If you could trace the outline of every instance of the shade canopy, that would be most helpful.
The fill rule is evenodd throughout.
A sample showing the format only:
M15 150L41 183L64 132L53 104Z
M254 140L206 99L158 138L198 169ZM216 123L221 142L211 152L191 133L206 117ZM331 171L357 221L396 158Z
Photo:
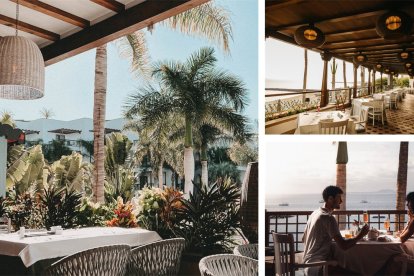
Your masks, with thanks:
M43 97L44 93L44 83L45 73L43 57L37 45L29 39L18 36L7 36L0 38L0 98L25 100Z
M324 44L312 49L317 52L329 51L335 58L344 60L352 63L355 56L359 54L365 55L367 59L360 64L369 68L379 63L386 67L390 68L397 73L406 73L404 61L400 61L398 54L407 51L410 57L414 49L414 39L411 20L414 16L414 1L368 0L327 1L321 0L266 0L265 22L266 32L266 37L281 40L285 42L300 46L294 38L294 34L299 28L313 24L322 31L325 38ZM401 30L403 35L399 36L391 35L392 39L388 39L388 34L384 38L377 33L377 27L378 21L382 22L392 30ZM397 11L398 18L390 16L389 11ZM408 20L398 12L402 12L408 16ZM380 18L386 18L384 23Z

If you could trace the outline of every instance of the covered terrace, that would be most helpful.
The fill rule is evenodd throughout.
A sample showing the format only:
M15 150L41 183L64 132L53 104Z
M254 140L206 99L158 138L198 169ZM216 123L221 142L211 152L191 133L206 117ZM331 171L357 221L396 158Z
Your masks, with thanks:
M406 110L413 110L412 95L413 80L411 51L414 50L412 31L414 11L414 4L409 1L312 1L306 0L274 1L268 0L266 4L266 39L275 39L319 53L323 62L321 68L322 76L320 89L314 90L306 89L306 80L303 87L298 86L292 89L270 85L266 88L266 134L298 133L301 123L301 114L307 110L320 111L338 110L344 112L340 117L350 121L347 134L360 132L357 125L362 122L363 133L413 133L413 131L399 126L405 124L404 120L393 114L405 114ZM343 87L328 89L328 75L333 70L328 66L335 61L342 60L353 64L353 75L351 80L345 81ZM385 119L383 124L376 122L377 118L372 118L372 104L370 98L383 100L382 112ZM354 104L360 104L360 98L368 98L363 105L370 106L365 108L366 114L355 113ZM397 94L399 106L393 106L390 102L393 91ZM402 77L410 78L400 87ZM359 68L363 72L360 78L358 72ZM268 62L277 62L268 58ZM393 116L394 120L387 120Z

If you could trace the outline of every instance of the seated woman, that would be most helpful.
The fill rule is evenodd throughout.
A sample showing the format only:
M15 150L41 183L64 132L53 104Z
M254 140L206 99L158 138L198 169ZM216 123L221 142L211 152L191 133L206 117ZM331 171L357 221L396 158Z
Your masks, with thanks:
M407 195L406 200L407 204L409 221L404 229L400 234L400 239L402 243L406 242L414 233L414 192L411 192Z

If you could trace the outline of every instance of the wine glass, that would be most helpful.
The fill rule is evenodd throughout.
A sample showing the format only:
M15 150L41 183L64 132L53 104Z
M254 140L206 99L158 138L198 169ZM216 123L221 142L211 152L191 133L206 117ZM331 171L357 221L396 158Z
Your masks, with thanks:
M305 115L308 115L308 111L310 100L310 98L306 97L305 100Z
M388 234L390 226L390 222L389 218L385 218L387 219L384 221L384 227Z
M368 224L369 218L368 212L365 210L363 213L363 220L365 224Z

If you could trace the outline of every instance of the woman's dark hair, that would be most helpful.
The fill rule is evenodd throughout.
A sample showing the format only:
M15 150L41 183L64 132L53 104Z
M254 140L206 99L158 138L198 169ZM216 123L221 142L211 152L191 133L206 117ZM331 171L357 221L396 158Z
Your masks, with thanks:
M414 192L409 192L411 193L408 193L406 197L406 201L412 203L410 204L411 208L414 208ZM410 210L413 211L414 211L414 210Z
M332 185L327 187L323 190L322 197L323 195L323 200L326 202L330 196L334 197L334 198L339 194L343 194L343 193L342 189L336 186L332 186Z

